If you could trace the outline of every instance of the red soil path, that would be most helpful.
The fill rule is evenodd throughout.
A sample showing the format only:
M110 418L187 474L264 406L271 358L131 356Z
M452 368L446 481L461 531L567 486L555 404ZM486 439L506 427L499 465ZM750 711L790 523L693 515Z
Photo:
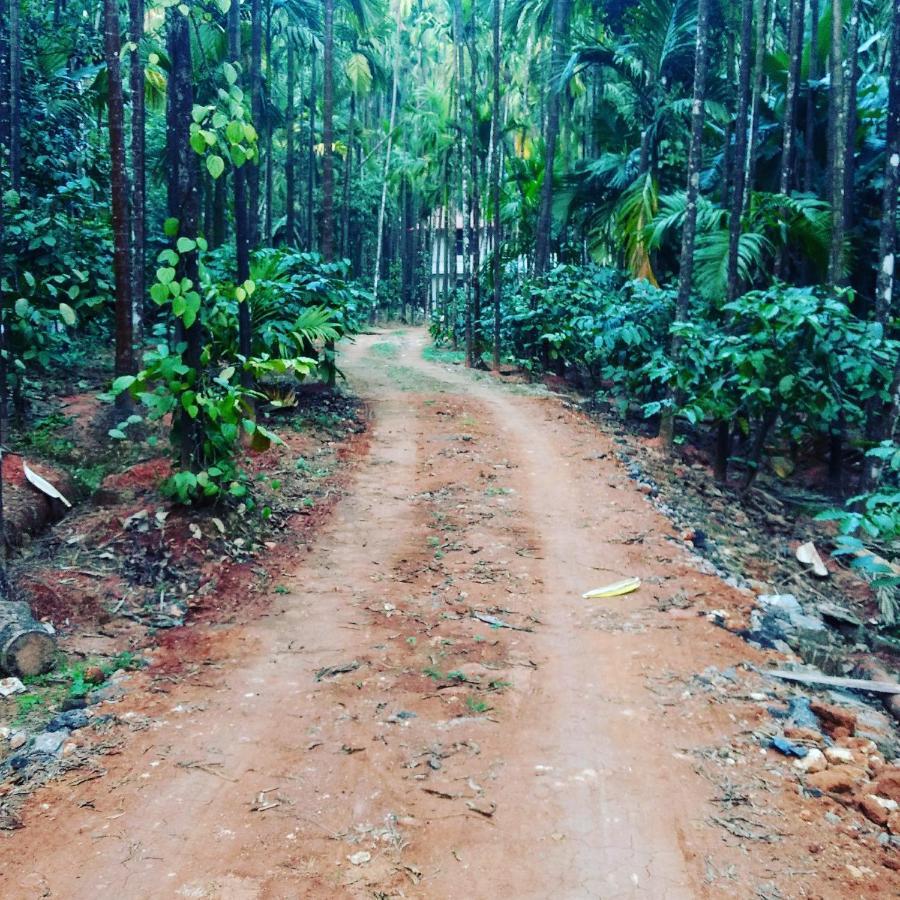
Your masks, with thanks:
M690 678L707 667L764 662L764 657L693 611L664 612L665 600L682 591L703 609L746 607L751 600L698 569L667 523L627 477L607 436L557 399L498 385L492 378L422 361L423 333L395 335L396 356L370 349L385 336L363 338L341 360L353 388L370 402L373 418L370 448L308 553L271 574L290 591L275 597L271 614L232 627L201 626L183 674L157 694L129 696L106 709L136 726L120 754L100 759L105 776L81 782L77 772L37 793L25 810L23 829L0 838L3 897L116 898L544 898L843 897L896 896L900 882L869 843L824 821L825 801L798 798L795 780L773 777L771 755L742 753L731 770L705 762L768 719L762 703L693 691ZM767 840L742 839L719 826L726 775L741 786L740 815L763 826ZM642 589L625 597L585 602L581 592L631 574L642 577ZM356 662L354 670L316 680L318 670ZM484 612L517 628L493 628L470 614Z

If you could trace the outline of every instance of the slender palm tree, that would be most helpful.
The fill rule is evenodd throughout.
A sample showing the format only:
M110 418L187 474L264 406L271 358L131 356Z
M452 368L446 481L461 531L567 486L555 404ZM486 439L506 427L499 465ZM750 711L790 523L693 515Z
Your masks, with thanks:
M122 85L120 23L117 0L103 0L104 52L107 72L108 98L109 151L111 164L111 200L114 243L115 307L115 375L119 376L135 374L136 366L133 343L131 231L126 163L124 115L124 98ZM120 403L127 404L130 398L123 391Z

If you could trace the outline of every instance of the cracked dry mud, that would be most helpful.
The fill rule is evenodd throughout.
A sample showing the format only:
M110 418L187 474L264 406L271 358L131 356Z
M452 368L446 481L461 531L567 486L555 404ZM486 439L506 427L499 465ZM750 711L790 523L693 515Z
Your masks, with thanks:
M610 438L557 399L423 359L424 332L409 330L363 338L342 356L351 388L370 403L372 442L308 553L280 560L288 593L274 597L271 612L246 625L207 627L195 646L208 666L155 694L126 696L114 709L122 721L141 721L119 754L103 758L104 777L62 780L39 791L24 810L24 828L1 839L3 896L79 898L541 898L859 896L844 882L843 859L812 862L806 846L830 840L818 810L812 822L799 818L794 784L756 786L752 808L743 813L774 840L742 839L716 825L718 786L701 776L704 748L727 744L748 727L746 706L680 695L680 685L704 669L763 658L701 616L665 612L667 596L703 597L709 609L750 603L713 576L700 573L661 517L615 461ZM643 579L642 589L623 598L584 601L585 590L633 574ZM881 869L877 890L893 893L895 873ZM514 627L494 627L475 613Z

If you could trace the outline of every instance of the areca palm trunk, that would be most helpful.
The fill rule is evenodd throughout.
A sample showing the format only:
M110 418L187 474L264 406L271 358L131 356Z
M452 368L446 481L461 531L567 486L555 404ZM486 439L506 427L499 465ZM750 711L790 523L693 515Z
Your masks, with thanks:
M502 280L500 218L500 130L501 126L500 93L500 52L501 0L493 0L492 34L493 54L492 116L491 151L492 168L491 173L491 190L493 229L493 249L492 264L493 286L493 304L492 365L495 371L500 369L500 337Z
M236 269L236 280L239 285L248 280L250 275L249 252L249 228L245 162L244 166L233 166ZM229 54L233 63L239 68L241 59L241 28L240 3L236 0L232 0L229 12ZM249 298L238 301L239 352L247 359L251 354L252 339ZM251 382L250 374L244 369L242 376L243 386L250 386Z
M706 87L708 60L708 22L709 0L698 0L697 36L695 51L695 64L691 124L691 133L687 175L687 202L683 232L680 262L679 286L676 304L676 318L680 321L687 320L690 297L693 285L693 273L700 171L702 160L702 140L705 117Z
M273 125L271 113L272 55L273 28L272 15L272 0L266 0L265 58L266 64L266 78L264 86L264 104L263 119L266 149L264 238L267 246L271 246L273 241L274 166L273 141Z
M396 116L398 93L400 42L400 37L402 20L400 4L397 4L397 10L395 28L395 48L393 66L391 101L388 132L383 173L382 190L377 224L376 257L374 272L372 317L373 321L377 315L378 293L383 253L383 241L388 181Z
M745 180L746 184L745 197L749 198L754 188L756 181L757 147L761 114L760 111L765 80L765 70L764 66L766 51L768 19L770 0L757 0L757 17L751 115L750 135L747 155Z
M169 83L167 94L167 178L168 216L178 220L180 234L191 237L198 235L200 215L199 158L190 145L189 139L194 101L191 44L187 17L173 7L166 10L168 26ZM191 418L185 410L178 410L181 419L180 448L182 467L198 471L202 466L202 439L199 420ZM201 321L199 315L190 328L185 330L179 318L176 325L176 341L186 346L182 357L185 365L199 373L201 362ZM194 249L179 255L178 278L189 278L195 285L199 284L198 252Z
M309 108L309 136L307 150L307 217L306 238L308 250L313 250L316 244L315 226L314 222L316 165L315 160L315 128L317 97L317 55L314 48L311 52L310 75Z
M791 192L792 183L796 117L798 104L801 55L803 40L804 0L791 0L788 40L788 72L785 102L779 184L779 193L786 196ZM783 245L777 257L775 271L776 277L783 278L787 260L787 246Z
M551 242L553 196L553 174L559 131L560 109L560 90L556 80L559 76L565 63L565 40L572 0L554 0L552 19L552 43L547 92L547 116L545 136L545 156L544 171L534 250L534 270L536 275L541 275L545 272L549 262Z
M472 314L470 358L467 363L470 367L476 365L480 357L480 328L481 306L480 263L480 206L477 144L479 119L477 96L477 70L475 5L473 4L471 23L472 33L469 45L470 53L470 86L471 122L470 174L472 187L469 212L470 242L472 258L471 280L472 284Z
M832 0L832 19L831 76L829 105L830 147L829 157L830 195L832 206L832 230L828 269L828 281L834 288L839 284L843 276L844 214L844 182L846 134L846 112L844 91L843 40L843 0Z
M131 122L131 146L132 168L131 204L133 243L132 262L132 295L134 330L138 345L142 328L145 287L145 241L146 176L145 107L144 84L145 75L140 53L144 27L144 0L129 0L129 21L130 40L133 46L130 56Z
M9 153L10 182L13 189L17 191L20 186L21 168L21 46L20 5L19 0L9 0L9 39L8 43L10 128Z
M745 204L744 196L745 192L746 158L748 143L750 93L752 20L753 16L753 0L742 0L741 33L741 44L738 79L738 105L735 127L736 131L735 147L734 184L731 202L729 229L729 247L727 285L728 301L734 301L740 292L739 266L739 249L741 230L741 221Z
M133 343L131 260L131 233L126 162L124 118L124 101L120 58L121 50L119 8L117 0L103 0L104 49L108 86L108 112L112 221L114 236L115 318L115 376L134 374L136 370ZM120 403L127 404L130 396L123 391Z
M465 70L463 21L461 0L452 0L452 26L455 52L454 57L456 92L456 123L459 133L459 154L458 207L459 213L462 218L462 271L465 301L464 308L464 335L466 364L471 367L473 356L473 342L471 296L471 286L468 278L470 261L469 256L470 251L469 242L471 220L467 221L468 201L467 178L467 141L466 128L463 121L463 103Z
M888 115L886 125L884 183L882 193L882 204L878 254L878 268L875 312L877 321L886 324L894 310L894 288L896 275L897 221L898 196L900 196L900 4L895 4L892 22L892 43L889 79Z
M819 13L819 0L810 0L810 47L807 80L809 85L807 93L806 104L805 150L804 159L804 187L807 192L813 192L814 170L815 120L815 95L811 83L817 79L818 71L818 35Z
M7 167L9 163L11 136L11 114L10 93L11 81L10 58L10 29L9 8L10 0L0 0L0 165Z
M261 135L263 132L262 73L261 69L262 53L262 13L261 0L251 0L250 90L251 98L251 114L254 126ZM260 230L259 224L260 210L260 174L259 153L250 164L247 173L249 220L248 240L251 247L255 247L259 244Z
M885 140L885 164L878 252L878 269L875 300L875 319L887 330L891 318L896 315L895 287L896 275L898 197L900 193L900 4L895 4L891 28L892 34L889 70L889 93ZM890 438L895 433L900 413L900 353L895 356L890 408L887 414L880 414L877 407L870 408L869 419L874 426L867 436L876 442ZM879 483L884 462L870 457L864 477L864 488L873 489Z
M742 0L740 37L741 43L738 71L738 107L735 125L734 180L733 192L730 198L729 247L727 281L727 298L729 302L737 299L742 287L739 271L739 258L743 211L745 207L746 159L751 124L748 119L750 103L751 49L753 10L753 0ZM714 461L714 478L720 482L727 481L730 450L730 422L720 421L716 425L717 432L716 449Z
M286 242L288 246L294 247L297 241L295 143L294 131L296 122L295 99L296 73L296 54L293 38L288 36L287 47L286 99L285 110L286 143L285 174Z
M323 56L323 145L321 236L321 254L326 261L331 261L334 253L334 180L333 157L334 69L334 0L323 0L324 51Z
M791 0L788 48L789 62L784 115L779 185L779 192L785 195L790 192L792 182L796 116L798 104L801 54L803 44L804 0Z
M853 215L856 134L858 122L857 99L857 88L859 76L859 40L861 13L861 0L852 0L848 30L848 41L845 92L846 123L844 177L843 197L844 201L844 234L853 228Z
M682 237L679 282L675 313L675 321L686 321L689 317L692 288L700 173L702 158L702 139L705 116L706 88L708 61L708 34L709 0L697 0L697 25L690 144L687 177L687 202ZM660 441L664 448L671 450L674 440L674 411L671 407L662 417L660 425ZM680 353L680 340L677 335L672 338L671 357L677 360ZM671 398L674 407L675 396Z
M351 177L355 144L355 135L356 95L354 91L350 97L350 102L348 128L347 147L343 170L341 229L341 253L344 258L349 257L350 209L350 199Z

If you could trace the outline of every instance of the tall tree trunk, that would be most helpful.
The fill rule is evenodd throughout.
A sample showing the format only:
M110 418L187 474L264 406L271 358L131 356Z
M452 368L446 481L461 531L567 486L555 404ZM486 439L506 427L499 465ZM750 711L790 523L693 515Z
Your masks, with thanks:
M9 154L10 180L13 190L19 190L21 175L21 46L20 7L19 0L9 0L9 33L10 101L10 139Z
M131 257L129 211L124 122L124 101L120 60L121 44L118 0L103 0L104 49L108 87L108 111L112 222L114 237L115 315L116 330L115 339L115 376L129 375L136 373L133 340ZM129 395L125 391L119 395L127 405Z
M816 116L815 99L815 92L811 84L818 78L818 48L819 0L810 0L810 47L807 77L808 86L806 102L805 148L804 159L804 189L808 192L814 192L814 176L815 120Z
M491 156L492 160L491 183L492 216L493 222L493 248L492 265L493 287L493 304L492 365L495 371L500 367L500 338L502 279L501 241L500 148L501 115L500 102L500 54L501 0L493 0L492 21L493 69L492 100L492 135Z
M324 14L323 18L324 34L323 77L323 143L322 208L321 253L326 262L332 261L334 254L334 158L333 154L334 136L333 122L334 106L334 0L323 0ZM327 367L327 384L334 386L336 378L336 367L332 364ZM326 357L334 361L334 340L328 340L325 345Z
M228 174L227 169L219 178L214 180L213 193L213 216L212 231L209 239L211 250L223 246L227 239L227 204Z
M900 3L895 3L892 18L892 33L889 70L889 91L885 141L885 161L875 302L875 318L888 332L891 319L897 315L895 292L897 248L897 229L898 197L900 193ZM870 426L867 436L876 442L894 437L900 413L900 354L896 354L894 364L894 373L891 389L891 402L887 411L874 403L869 408ZM884 460L868 458L863 483L864 488L874 489L881 479Z
M266 0L265 56L266 68L266 76L264 88L264 108L263 119L266 151L264 239L267 246L271 246L273 242L274 165L273 144L273 131L271 90L273 76L272 65L273 17L272 0Z
M407 308L412 305L414 288L413 259L414 254L413 215L413 189L409 180L405 179L401 185L400 203L401 227L401 298L401 319L408 321L407 316Z
M803 44L805 0L791 0L788 45L788 71L783 128L779 183L779 193L786 195L790 193L792 185L793 164L796 122L799 92L800 68Z
M194 101L190 35L187 17L171 6L166 12L170 69L167 102L168 215L178 220L180 235L195 238L199 231L200 205L199 178L199 158L190 145L189 139ZM191 419L185 410L178 410L181 421L179 430L182 468L198 471L203 467L200 421ZM186 344L182 357L185 364L196 373L195 377L199 380L201 368L201 323L199 315L192 326L185 330L179 318L176 325L176 342ZM199 285L198 253L196 249L180 254L178 277L189 279L195 286Z
M898 200L900 193L900 4L895 3L892 21L892 42L890 59L888 113L886 125L884 182L879 240L875 314L877 321L886 326L892 315L896 315L894 308L894 287L896 275L897 231L896 227Z
M247 172L246 164L233 167L236 268L236 284L241 285L250 278L249 243L250 239L246 180ZM229 54L233 63L239 68L241 59L241 27L240 4L237 0L232 0L229 12ZM248 359L251 354L252 340L249 298L238 301L239 353ZM242 369L242 382L246 388L252 385L252 377L248 371Z
M463 116L464 105L465 63L464 51L465 43L461 0L454 0L452 5L453 33L455 48L456 114L456 123L459 134L459 212L462 219L462 272L464 295L464 332L466 365L471 366L473 357L473 338L471 294L471 283L469 278L471 222L469 214L467 175L468 160L467 149L467 131Z
M697 0L697 26L690 143L687 178L687 204L682 236L679 282L675 314L676 321L686 321L689 316L692 287L700 172L702 161L702 141L705 116L706 88L708 61L708 24L709 0ZM662 418L660 425L660 439L664 448L671 450L674 439L674 414L670 410ZM679 357L681 341L676 334L671 341L671 354L674 359Z
M850 232L853 227L853 213L856 136L858 122L857 101L857 88L859 76L858 56L861 13L860 0L852 0L848 28L848 44L846 66L845 92L846 124L843 201L844 205L844 234Z
M729 246L727 281L727 298L729 302L734 301L743 290L739 267L739 254L743 212L745 207L746 161L751 124L748 118L750 103L750 84L752 49L753 0L742 0L740 35L741 45L737 77L738 87L737 114L735 123L734 178L733 192L730 197ZM718 422L714 472L716 481L727 482L730 448L730 422Z
M3 170L8 171L11 154L11 78L10 57L11 35L9 10L11 2L16 0L0 0L0 166Z
M843 256L845 211L844 206L844 175L846 159L846 116L843 55L843 0L832 0L832 35L829 133L831 137L829 158L830 170L830 197L832 205L832 230L828 269L828 281L834 288L843 280L844 262Z
M472 4L471 22L469 90L471 110L471 127L470 174L472 187L469 212L470 244L472 256L471 280L472 284L472 335L467 365L474 366L480 361L481 349L481 302L480 261L480 201L478 147L479 117L477 97L477 61L476 42L477 38L476 5Z
M321 251L325 261L331 261L334 254L334 172L333 165L334 59L334 0L323 0L324 51L323 56L323 145L321 236Z
M699 183L702 160L702 141L705 116L706 88L708 61L708 22L709 0L698 0L697 27L690 144L686 187L687 203L682 239L678 293L676 303L676 320L683 321L687 319L693 283L694 253L696 238L697 204L699 196Z
M251 114L254 126L259 134L264 134L262 82L262 0L251 0L250 92L251 96ZM249 165L247 171L247 186L249 215L248 224L248 240L251 247L258 247L260 236L260 170L259 153Z
M378 291L381 271L383 252L383 241L388 181L389 174L397 107L400 54L401 43L400 39L402 22L401 11L401 4L397 4L397 8L395 28L395 45L393 57L393 69L390 114L382 182L382 190L377 223L376 254L376 261L374 270L373 293L372 321L377 317L378 303Z
M444 181L444 202L445 206L444 225L444 277L443 312L445 331L449 326L449 313L451 293L455 284L456 275L455 236L455 230L452 218L451 176L449 162L445 162ZM451 277L451 258L454 270ZM451 253L451 240L453 244L453 250Z
M534 255L534 273L539 276L545 273L549 262L551 246L553 191L553 175L559 128L561 87L557 82L565 64L565 40L572 0L554 0L552 15L552 43L547 85L547 120L545 136L545 149L544 176L541 189L540 204L537 222Z
M132 180L131 193L131 207L133 242L132 267L132 299L135 339L139 347L141 342L145 293L146 255L146 219L145 106L144 82L145 75L140 52L144 30L144 0L129 0L130 26L130 40L134 48L130 55L131 129Z
M745 183L749 124L748 115L750 100L750 77L751 73L753 0L742 0L741 31L741 47L739 60L737 113L735 127L735 147L734 184L731 202L729 229L729 248L727 282L727 294L729 302L735 300L741 290L738 265L742 218L745 205Z
M788 37L788 74L785 101L779 181L779 193L786 196L791 192L792 184L795 132L799 92L799 81L804 27L804 0L791 0ZM776 258L775 274L778 279L784 277L788 261L788 249L786 245L782 245Z
M350 193L355 143L355 135L356 97L355 93L351 93L350 100L347 147L343 170L341 229L341 255L347 259L350 255Z
M316 53L314 48L311 53L310 74L309 109L309 138L307 150L307 227L306 231L307 249L311 251L316 248L316 240L314 214L315 208L315 178L316 174L315 151L315 125L317 98L317 78Z
M296 52L293 36L288 34L287 41L286 105L285 110L286 145L285 170L286 244L291 247L296 246L297 242L295 146L294 132L296 123L295 97L296 75Z
M745 197L749 198L756 184L757 148L763 91L765 80L765 61L767 42L768 17L771 0L757 0L757 19L752 99L751 106L751 122L750 137L747 156L745 180L746 184Z

